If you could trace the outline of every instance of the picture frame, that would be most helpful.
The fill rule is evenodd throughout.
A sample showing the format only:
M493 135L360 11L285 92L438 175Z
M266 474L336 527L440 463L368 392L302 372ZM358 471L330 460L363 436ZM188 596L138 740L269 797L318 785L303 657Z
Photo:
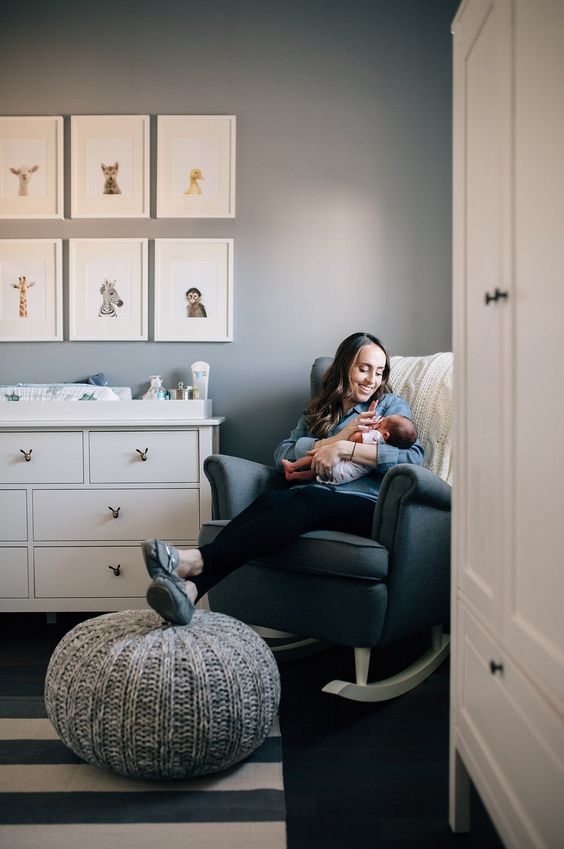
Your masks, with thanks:
M63 337L62 306L62 239L1 239L0 244L0 341L61 341Z
M233 262L234 240L229 238L192 238L180 239L164 238L155 240L155 270L154 341L213 342L229 342L233 340Z
M157 218L235 218L235 177L236 117L232 115L196 116L167 115L157 117Z
M70 340L115 341L143 341L148 339L148 240L143 238L125 238L121 239L69 239L69 336Z
M24 116L20 117L0 117L0 218L23 219L62 219L64 215L63 164L63 118L59 116Z
M148 115L126 115L90 116L71 116L71 218L148 218L150 214L150 120Z

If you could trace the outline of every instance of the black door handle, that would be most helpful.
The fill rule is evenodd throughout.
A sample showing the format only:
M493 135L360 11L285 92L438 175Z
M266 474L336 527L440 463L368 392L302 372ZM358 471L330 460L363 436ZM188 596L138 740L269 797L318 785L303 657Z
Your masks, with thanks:
M508 298L508 291L503 291L496 287L493 294L486 292L485 295L485 304L488 305L491 301L496 302L499 300L504 300Z

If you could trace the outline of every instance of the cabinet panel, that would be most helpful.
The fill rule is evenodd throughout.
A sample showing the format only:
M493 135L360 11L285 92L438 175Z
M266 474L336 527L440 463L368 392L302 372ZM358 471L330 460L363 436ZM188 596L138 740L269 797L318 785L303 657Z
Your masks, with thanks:
M0 540L27 540L27 498L25 490L0 490Z
M457 447L461 455L459 485L464 494L459 503L463 513L461 547L463 572L461 582L464 590L491 621L496 616L501 590L502 565L506 554L501 530L504 526L506 497L505 484L507 419L504 394L508 315L505 299L485 301L497 291L511 294L509 237L510 215L511 116L509 96L511 89L511 56L505 27L509 19L509 2L499 1L473 3L457 34L460 43L455 62L455 84L457 111L455 115L456 151L456 190L465 201L456 210L458 230L455 255L455 285L457 289L457 312L464 317L457 325L456 353L463 356L464 370L458 371L457 390L461 430Z
M564 503L564 443L559 429L564 418L564 395L561 390L562 322L564 315L564 237L564 171L561 160L564 149L564 110L561 105L564 89L564 3L519 4L516 19L516 45L519 58L516 68L516 131L518 139L515 150L516 234L516 285L518 298L514 316L516 335L519 341L514 353L517 387L511 411L514 424L514 557L506 578L508 637L518 648L518 653L543 679L545 685L557 691L564 712L564 647L561 604L564 597L564 570L560 530ZM531 411L531 386L535 397L545 403L550 427L540 427Z
M103 432L90 432L90 481L96 483L196 483L199 478L198 449L198 434L193 431L159 431Z
M163 489L39 490L33 490L33 507L35 540L109 540L138 540L151 537L170 539L196 539L199 527L199 494L197 489ZM118 513L117 518L112 515L114 510Z
M35 594L37 598L103 598L144 597L150 579L145 568L140 547L101 547L38 547L34 549Z
M461 655L458 669L461 716L460 727L467 740L473 739L473 755L487 772L495 762L497 789L492 786L491 791L513 800L514 814L520 821L522 830L528 834L531 845L553 847L558 846L561 836L561 803L564 791L564 723L518 670L497 643L485 632L468 611L462 608L459 624ZM502 669L492 674L491 662L502 665Z
M29 594L28 581L28 571L27 548L7 547L0 547L0 597L5 598L27 598Z
M0 433L0 480L5 484L54 483L83 483L83 441L81 432L50 432L20 431ZM26 461L23 451L27 453L31 460Z

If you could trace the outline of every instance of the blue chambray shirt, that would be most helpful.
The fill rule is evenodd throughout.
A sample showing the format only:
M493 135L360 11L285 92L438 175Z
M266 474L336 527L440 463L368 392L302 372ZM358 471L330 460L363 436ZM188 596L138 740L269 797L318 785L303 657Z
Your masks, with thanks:
M341 485L322 484L318 482L302 483L298 485L312 485L331 489L340 493L352 493L376 500L384 474L397 464L404 463L423 465L424 459L424 449L418 439L409 449L401 449L383 442L378 443L378 465L362 477ZM308 433L305 421L305 416L301 416L296 426L289 436L279 444L274 453L275 463L279 470L283 471L280 461L284 459L292 461L304 457L313 446L317 438ZM378 416L399 415L412 418L410 408L404 399L394 394L386 394L378 401L377 412ZM330 437L339 432L357 415L368 410L369 402L356 404L326 436Z

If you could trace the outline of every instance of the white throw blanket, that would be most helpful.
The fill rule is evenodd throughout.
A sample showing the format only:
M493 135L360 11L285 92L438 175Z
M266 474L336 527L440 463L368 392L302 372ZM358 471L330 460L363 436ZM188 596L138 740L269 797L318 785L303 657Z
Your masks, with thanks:
M390 381L393 392L403 397L409 403L414 421L417 427L420 440L425 450L425 466L452 485L452 437L451 432L453 404L453 356L450 351L427 356L409 357L392 357Z

